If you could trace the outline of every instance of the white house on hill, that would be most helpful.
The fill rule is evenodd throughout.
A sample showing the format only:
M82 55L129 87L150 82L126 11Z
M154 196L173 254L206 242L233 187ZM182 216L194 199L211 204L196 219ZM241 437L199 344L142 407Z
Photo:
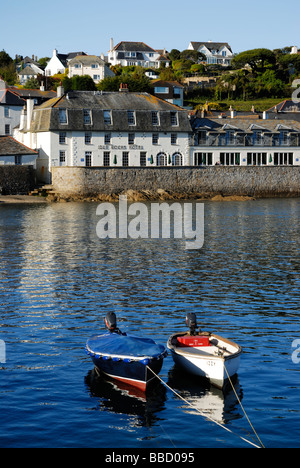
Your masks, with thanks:
M233 58L233 53L231 48L228 43L215 42L209 41L207 42L190 42L189 47L188 45L188 50L194 50L203 53L206 57L207 64L213 64L225 66L230 66Z

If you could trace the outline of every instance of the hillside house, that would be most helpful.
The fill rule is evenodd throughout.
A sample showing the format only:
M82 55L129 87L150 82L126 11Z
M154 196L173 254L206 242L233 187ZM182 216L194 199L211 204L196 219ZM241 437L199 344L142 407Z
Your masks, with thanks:
M188 45L188 50L194 50L203 53L206 57L206 63L209 64L221 65L225 67L230 66L233 58L233 53L231 48L228 43L216 42L209 41L207 42L190 42L189 47Z
M160 50L156 50L152 48L143 42L128 42L124 41L120 42L115 46L113 46L113 40L111 39L110 49L108 53L108 60L111 65L132 66L140 66L146 68L159 68L163 62L166 67L170 66L170 61L167 56L165 51Z
M69 61L69 78L72 78L73 76L80 75L78 76L86 75L90 76L94 81L97 84L105 78L110 77L114 77L115 75L113 71L109 67L102 58L94 55L86 55L82 56L77 56Z

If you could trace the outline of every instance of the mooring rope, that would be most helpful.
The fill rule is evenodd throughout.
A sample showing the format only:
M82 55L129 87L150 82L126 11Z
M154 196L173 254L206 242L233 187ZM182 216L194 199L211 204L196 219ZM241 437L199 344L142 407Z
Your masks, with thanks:
M198 412L201 416L207 419L208 419L228 432L238 436L240 439L253 446L256 448L264 448L264 447L253 427L249 420L250 419L246 416L253 430L261 445L259 446L255 444L247 439L233 432L233 431L214 419L209 416L209 415L202 412L196 407L183 397L177 392L173 389L165 382L148 366L146 366L154 375L157 378L171 391L179 398L182 400L192 408ZM227 375L228 375L227 369L226 369L225 365L224 365ZM239 403L241 404L240 399L237 397ZM245 414L246 415L244 408L242 407ZM230 382L233 387L231 380L230 381ZM237 396L236 391L235 394Z
M244 408L238 395L230 378L229 374L225 365L225 360L224 362L224 368L226 372L227 376L227 377L233 390L238 402L240 405L249 424L257 438L262 448L265 448L262 442L254 428Z

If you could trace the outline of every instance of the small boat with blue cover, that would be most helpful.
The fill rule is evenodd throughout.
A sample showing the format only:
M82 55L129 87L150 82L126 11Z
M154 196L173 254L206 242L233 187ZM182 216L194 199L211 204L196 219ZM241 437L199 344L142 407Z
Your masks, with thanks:
M102 334L97 334L88 339L86 345L86 352L91 358L97 370L114 379L124 382L141 390L145 391L148 385L156 376L152 373L158 374L162 367L164 357L167 355L167 351L163 345L159 345L152 339L122 333L117 327L116 315L112 312L106 315L105 321L108 331Z

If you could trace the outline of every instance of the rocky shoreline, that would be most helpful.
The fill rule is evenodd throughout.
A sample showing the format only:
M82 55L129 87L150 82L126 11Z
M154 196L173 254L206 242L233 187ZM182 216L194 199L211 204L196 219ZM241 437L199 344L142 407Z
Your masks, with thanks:
M100 194L97 196L88 197L84 196L63 197L58 194L51 194L46 197L25 195L6 195L0 196L0 204L39 204L56 203L79 202L109 202L118 203L120 195L127 196L128 202L145 202L150 201L155 202L170 202L190 200L197 201L216 201L220 202L231 201L244 201L255 200L255 197L245 196L239 196L235 195L231 196L224 196L221 194L185 193L179 193L167 191L161 189L154 191L143 191L129 190L118 193L106 194Z
M47 201L50 202L118 202L120 196L126 196L129 203L130 202L162 202L167 201L171 202L188 200L199 201L244 201L255 200L254 197L243 195L239 196L235 195L229 196L223 196L222 194L200 193L180 193L171 191L167 191L163 189L158 189L154 191L146 190L139 191L135 190L128 190L117 193L105 194L101 194L89 197L79 195L68 197L61 196L57 194L52 194L48 196Z

